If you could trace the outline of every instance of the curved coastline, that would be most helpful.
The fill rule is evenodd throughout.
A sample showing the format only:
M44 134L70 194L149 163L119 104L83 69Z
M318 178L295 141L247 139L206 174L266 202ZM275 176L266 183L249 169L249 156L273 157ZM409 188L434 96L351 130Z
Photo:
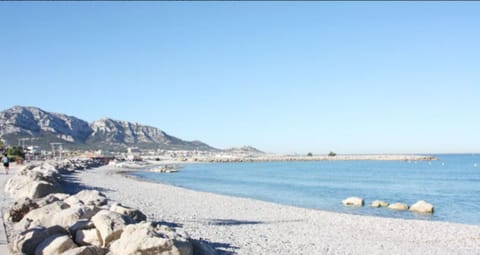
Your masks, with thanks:
M107 166L79 173L78 177L81 182L92 187L104 189L108 196L127 204L141 208L148 217L180 226L194 238L204 238L215 245L220 254L328 254L332 253L373 254L404 254L406 250L410 254L480 254L480 226L436 221L410 220L348 214L283 205L247 198L243 198L191 190L181 187L149 181L128 174L140 169L120 169Z

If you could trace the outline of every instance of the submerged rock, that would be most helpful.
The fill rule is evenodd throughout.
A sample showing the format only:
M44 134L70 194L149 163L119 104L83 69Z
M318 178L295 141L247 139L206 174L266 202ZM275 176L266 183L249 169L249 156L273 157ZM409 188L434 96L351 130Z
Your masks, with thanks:
M395 204L390 204L388 207L389 209L401 211L408 210L409 206L407 204L401 203L393 203Z
M362 198L356 197L349 197L342 201L342 204L346 206L363 206L364 204L364 200Z
M433 205L423 200L419 200L421 201L418 201L410 207L410 211L412 211L422 213L430 213L430 214L434 212L434 209Z
M376 200L371 203L371 207L377 207L375 208L382 207L388 207L389 205L389 203L382 200Z

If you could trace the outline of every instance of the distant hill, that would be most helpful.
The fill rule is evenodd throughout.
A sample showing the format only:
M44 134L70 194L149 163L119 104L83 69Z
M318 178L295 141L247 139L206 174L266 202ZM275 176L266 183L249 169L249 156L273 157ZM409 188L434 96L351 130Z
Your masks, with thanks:
M228 152L234 154L265 154L265 152L259 150L251 146L242 146L244 147L237 148L237 147L226 149L223 151Z
M137 147L141 149L189 150L193 150L216 151L217 149L199 141L185 141L170 135L157 128L129 122L116 120L105 118L90 123L75 117L59 113L48 112L36 107L15 106L0 112L0 136L9 143L16 146L20 138L30 139L24 143L38 145L45 149L50 149L50 142L62 142L64 148L73 149L102 149L112 151L123 151L128 147Z

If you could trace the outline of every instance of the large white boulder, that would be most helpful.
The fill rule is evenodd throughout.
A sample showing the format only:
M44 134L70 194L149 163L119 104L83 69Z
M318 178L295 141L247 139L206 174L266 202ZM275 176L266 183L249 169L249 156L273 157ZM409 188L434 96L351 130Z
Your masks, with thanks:
M96 190L83 190L65 199L64 201L70 205L79 203L80 202L84 203L86 205L90 205L101 206L106 204L107 202L107 197L103 194L100 192Z
M375 208L382 207L388 207L389 205L389 203L382 200L376 200L371 203L371 207L377 207Z
M37 203L36 203L28 197L24 197L24 198L17 199L14 203L6 212L4 216L4 219L11 222L18 222L30 211L39 207Z
M20 173L10 178L7 182L5 186L5 191L9 194L16 199L23 197L35 198L39 198L49 194L54 193L61 192L63 187L59 184L60 176L57 171L50 169L44 169L40 167L36 167L32 168L25 167Z
M34 254L36 249L38 245L51 236L59 234L67 234L66 230L59 226L55 226L48 228L43 227L39 226L34 227L29 229L25 231L21 232L14 237L12 243L12 250L13 254Z
M120 238L112 243L110 249L112 255L136 255L159 254L182 255L193 255L193 247L186 237L180 235L168 228L160 226L158 227L153 226L152 223L146 222L127 226L126 226Z
M91 228L93 229L81 229L76 231L75 236L75 242L80 245L84 246L86 245L90 245L101 246L102 244L100 234L96 228Z
M142 221L146 221L146 217L140 210L136 209L121 205L122 204L113 204L110 208L111 211L116 212L120 214L126 215L131 217L134 221L138 223Z
M395 204L390 204L388 207L389 209L401 211L408 210L409 206L407 204L403 203L393 203Z
M71 249L61 254L64 255L105 255L106 253L107 252L103 249L99 247L95 246L82 246L77 248Z
M117 213L106 210L100 210L97 214L93 216L91 220L100 234L101 241L102 243L102 247L107 247L113 241L119 238L122 233L124 228L129 224L134 223L130 217Z
M21 221L20 221L14 225L14 230L21 231L28 229L31 226L40 226L49 227L57 224L51 224L52 220L54 220L57 214L61 212L64 209L69 208L69 205L61 201L57 201L50 204L30 211L23 217Z
M47 224L47 226L55 225L59 225L67 229L72 226L81 219L85 219L88 220L96 214L100 209L92 204L87 206L82 204L76 204L66 209L62 210L55 215Z
M434 212L434 208L433 205L423 200L419 200L421 201L418 201L410 207L410 211L412 211L422 213L426 213L430 214Z
M356 197L349 197L342 201L342 204L346 206L363 206L364 204L364 200L362 198Z
M48 238L38 245L35 251L35 255L42 255L46 254L51 255L59 255L66 251L70 249L76 248L78 246L66 235L53 235Z

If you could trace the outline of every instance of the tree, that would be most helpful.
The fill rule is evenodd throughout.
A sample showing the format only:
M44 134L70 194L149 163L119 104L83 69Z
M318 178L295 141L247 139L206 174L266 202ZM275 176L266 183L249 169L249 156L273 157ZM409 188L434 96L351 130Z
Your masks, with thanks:
M314 155L310 152L306 154L308 155L306 156L312 157Z
M331 152L327 155L330 157L335 157L336 155L336 153L332 151L329 151Z
M25 156L25 154L23 148L20 146L15 146L7 148L6 152L9 158L11 157L14 158L22 158L22 160Z

